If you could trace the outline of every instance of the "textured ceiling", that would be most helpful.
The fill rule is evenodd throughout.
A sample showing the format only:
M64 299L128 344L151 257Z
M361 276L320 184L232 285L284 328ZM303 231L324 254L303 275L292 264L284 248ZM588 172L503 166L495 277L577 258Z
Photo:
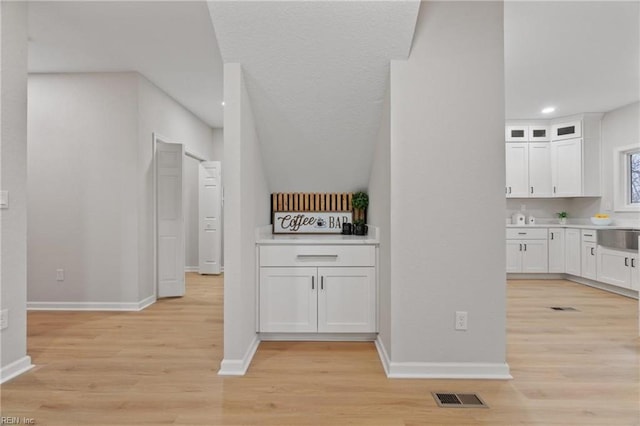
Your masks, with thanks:
M606 112L640 99L640 1L566 2L528 2L510 1L505 3L505 54L506 104L507 118L513 119L558 117L584 112ZM553 114L545 115L541 113L542 107L553 106L557 108Z
M359 2L210 2L209 7L224 63L236 62L241 64L250 98L262 147L262 154L270 189L274 191L347 191L367 187L374 148L388 77L390 59L407 58L410 49L419 7L419 1Z
M131 1L127 2L74 1L68 2L33 2L29 1L29 72L75 72L138 71L214 128L223 126L222 90L223 68L206 2Z

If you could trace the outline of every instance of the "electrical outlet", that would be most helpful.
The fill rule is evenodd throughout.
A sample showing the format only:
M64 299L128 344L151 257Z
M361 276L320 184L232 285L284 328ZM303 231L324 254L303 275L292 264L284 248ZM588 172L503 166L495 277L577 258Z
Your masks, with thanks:
M4 309L0 311L0 330L2 330L8 328L8 309Z
M456 311L455 316L455 329L458 330L467 330L468 314L466 311Z
M522 212L526 211L526 204L521 204L520 209L521 213Z
M64 281L64 269L57 269L56 272L56 281Z

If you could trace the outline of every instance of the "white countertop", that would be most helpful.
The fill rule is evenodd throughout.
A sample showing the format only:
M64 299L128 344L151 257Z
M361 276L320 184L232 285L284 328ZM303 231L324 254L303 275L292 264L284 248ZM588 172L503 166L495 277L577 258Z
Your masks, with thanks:
M630 225L625 226L623 225L611 225L603 226L595 225L591 223L568 223L563 225L556 223L538 223L534 225L524 225L506 224L506 228L562 228L585 229L632 229L636 230L640 229L639 225L634 226Z
M378 228L373 226L368 226L368 235L363 236L335 234L281 234L273 235L271 226L267 226L256 229L256 244L269 245L364 245L374 245L379 244L379 236Z

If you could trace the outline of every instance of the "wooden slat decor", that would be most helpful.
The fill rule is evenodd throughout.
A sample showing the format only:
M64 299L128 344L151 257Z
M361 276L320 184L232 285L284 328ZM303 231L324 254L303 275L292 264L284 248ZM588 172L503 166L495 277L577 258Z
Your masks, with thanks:
M272 193L272 212L304 211L313 212L335 211L337 212L348 211L352 211L352 203L353 193Z

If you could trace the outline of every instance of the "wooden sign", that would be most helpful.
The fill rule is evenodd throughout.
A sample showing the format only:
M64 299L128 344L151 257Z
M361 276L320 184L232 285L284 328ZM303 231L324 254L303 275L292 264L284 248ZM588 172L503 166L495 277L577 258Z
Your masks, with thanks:
M318 234L338 234L342 232L342 223L352 223L353 215L351 211L333 212L329 211L317 212L277 212L273 213L273 234L291 234L295 233Z

